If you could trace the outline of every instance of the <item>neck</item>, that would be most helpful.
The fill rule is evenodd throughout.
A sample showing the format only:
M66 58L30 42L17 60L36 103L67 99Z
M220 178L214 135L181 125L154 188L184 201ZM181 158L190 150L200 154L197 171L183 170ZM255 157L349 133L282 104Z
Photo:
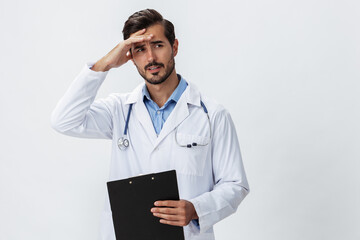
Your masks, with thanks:
M154 85L147 82L145 82L151 98L160 108L164 105L176 88L178 86L179 82L175 69L173 71L168 78L163 83Z

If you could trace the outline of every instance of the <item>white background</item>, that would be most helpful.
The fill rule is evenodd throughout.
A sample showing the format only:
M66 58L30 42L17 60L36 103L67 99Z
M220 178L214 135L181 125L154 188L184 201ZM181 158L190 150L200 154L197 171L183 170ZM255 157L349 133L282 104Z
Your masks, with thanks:
M99 232L99 221L104 199L110 158L110 141L79 139L60 135L50 128L50 115L56 104L86 62L98 60L122 40L122 25L133 12L146 8L155 8L174 24L180 44L176 64L177 72L196 84L206 94L216 99L230 111L236 126L251 191L235 214L215 225L215 233L218 240L291 240L304 239L349 240L360 239L360 126L360 27L360 2L355 0L317 0L287 1L283 0L223 1L165 1L65 0L61 1L25 0L9 1L1 0L0 11L0 110L0 240L96 240ZM129 92L142 81L133 65L129 63L119 69L111 70L99 93L99 97L106 97L110 92Z

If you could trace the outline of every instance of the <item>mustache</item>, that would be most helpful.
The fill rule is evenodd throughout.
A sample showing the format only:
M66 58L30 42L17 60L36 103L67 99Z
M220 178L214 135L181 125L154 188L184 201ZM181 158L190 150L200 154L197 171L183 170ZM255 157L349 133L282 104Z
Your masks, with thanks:
M164 67L164 64L155 62L154 62L147 64L144 68L146 72L147 69L148 68L152 66L160 66Z

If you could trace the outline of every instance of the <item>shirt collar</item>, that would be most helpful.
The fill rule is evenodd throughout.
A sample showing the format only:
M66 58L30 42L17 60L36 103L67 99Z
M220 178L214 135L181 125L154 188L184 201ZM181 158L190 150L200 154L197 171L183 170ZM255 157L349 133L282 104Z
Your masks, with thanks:
M178 86L176 88L172 94L164 105L165 106L166 106L168 102L173 101L178 102L182 94L185 90L188 84L187 83L183 77L179 74L177 74L178 79L180 79ZM147 100L153 101L152 100L146 86L146 84L144 84L144 86L142 90L142 93L144 101Z
M201 106L200 101L201 98L200 93L196 85L190 81L188 81L184 79L188 85L185 90L183 94L184 94L185 101L190 104L195 105L200 107ZM125 95L125 104L132 104L140 102L140 101L143 102L144 98L143 92L142 92L145 85L145 83L143 82L137 86L131 93Z

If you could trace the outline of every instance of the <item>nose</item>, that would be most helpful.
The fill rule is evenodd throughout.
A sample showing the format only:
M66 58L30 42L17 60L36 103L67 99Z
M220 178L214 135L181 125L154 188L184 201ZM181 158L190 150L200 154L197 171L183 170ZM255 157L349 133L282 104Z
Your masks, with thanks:
M154 53L152 48L151 47L151 46L148 47L147 56L148 62L153 62L156 58L155 54Z

